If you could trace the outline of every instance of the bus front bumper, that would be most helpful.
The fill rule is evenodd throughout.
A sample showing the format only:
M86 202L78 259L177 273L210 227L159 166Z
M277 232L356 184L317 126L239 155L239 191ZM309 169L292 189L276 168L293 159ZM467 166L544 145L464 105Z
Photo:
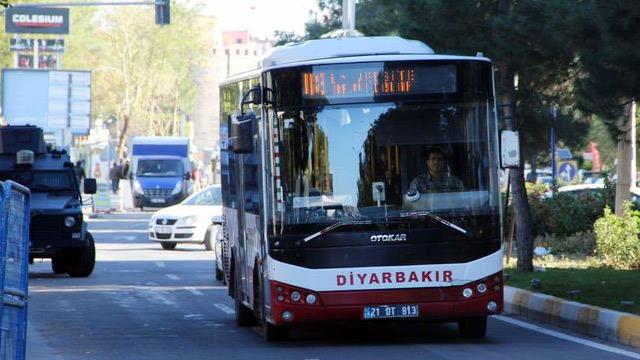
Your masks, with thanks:
M318 293L302 289L289 287L285 284L272 281L271 289L272 299L270 315L271 322L276 325L299 324L330 322L349 322L391 320L425 321L444 322L473 317L479 317L500 314L503 310L503 295L502 272L490 276L489 279L499 278L498 282L482 280L459 286L443 288L424 288L322 292ZM365 307L381 305L417 305L418 313L416 317L404 317L400 316L388 318L365 319ZM300 300L296 302L291 301L291 294L294 290L301 294ZM312 293L318 300L313 304L306 303L305 298ZM486 292L480 293L476 289L481 282L487 286ZM473 294L467 298L463 295L463 291L468 288L473 289ZM284 296L284 301L277 300L279 295L281 300Z

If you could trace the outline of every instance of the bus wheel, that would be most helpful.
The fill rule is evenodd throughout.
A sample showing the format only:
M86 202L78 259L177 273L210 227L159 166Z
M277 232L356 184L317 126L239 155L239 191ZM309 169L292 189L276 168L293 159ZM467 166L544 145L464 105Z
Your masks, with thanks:
M272 324L267 321L265 314L263 305L264 301L264 294L261 288L261 281L257 280L254 291L256 299L254 313L258 316L264 340L269 342L276 341L280 341L288 339L290 331L290 326L277 326ZM254 275L254 279L261 279L256 272Z
M236 324L239 326L251 326L256 325L256 319L251 310L245 306L242 302L242 294L240 281L238 276L234 272L235 292L234 300L235 314Z
M487 318L485 315L484 317L472 318L463 319L458 321L458 328L461 336L468 338L482 338L486 335L487 322Z
M277 326L270 323L265 320L263 320L262 328L263 334L264 339L269 342L278 341L283 341L288 339L290 331L290 327L286 326Z

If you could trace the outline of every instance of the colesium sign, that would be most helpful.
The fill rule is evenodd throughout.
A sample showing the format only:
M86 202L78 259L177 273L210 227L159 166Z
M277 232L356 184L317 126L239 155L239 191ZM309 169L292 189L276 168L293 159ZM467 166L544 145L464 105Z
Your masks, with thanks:
M47 34L69 34L69 9L32 7L14 7L7 9L5 16L5 29L6 33L24 33Z

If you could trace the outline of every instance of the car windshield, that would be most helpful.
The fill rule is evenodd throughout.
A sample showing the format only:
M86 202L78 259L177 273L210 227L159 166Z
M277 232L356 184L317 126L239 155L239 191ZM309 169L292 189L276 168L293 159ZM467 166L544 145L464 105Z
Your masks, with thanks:
M212 187L201 191L191 196L182 202L183 205L213 206L218 206L222 204L221 193L221 187Z
M276 122L279 141L275 173L281 175L274 185L274 199L275 221L287 224L346 222L410 217L428 213L446 217L488 215L496 212L498 203L497 191L498 181L491 176L490 167L495 166L489 145L489 103L472 103L425 104L402 105L386 103L325 106L299 111L282 111L277 114Z
M137 164L137 168L136 175L142 177L171 177L182 176L183 173L181 160L177 159L140 159Z
M9 172L0 172L0 181L11 180L29 188L33 192L64 191L74 191L75 183L71 171L37 171L16 170Z

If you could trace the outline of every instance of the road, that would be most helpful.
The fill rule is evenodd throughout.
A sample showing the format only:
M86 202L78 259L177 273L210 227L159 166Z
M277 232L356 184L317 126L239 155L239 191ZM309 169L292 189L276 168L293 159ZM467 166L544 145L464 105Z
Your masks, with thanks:
M461 339L454 324L378 324L322 326L298 329L289 341L278 343L265 343L256 329L235 327L232 304L221 283L215 281L213 253L205 251L203 246L179 245L175 251L161 250L160 246L147 241L146 230L149 213L105 215L98 219L91 219L89 225L97 244L97 265L91 278L77 279L51 273L49 261L38 261L30 267L30 295L28 323L27 360L114 359L276 359L280 360L297 359L459 359L471 356L478 359L625 359L640 358L640 354L623 349L561 334L549 335L545 329L533 330L523 326L531 326L506 317L490 320L487 338L480 340Z

